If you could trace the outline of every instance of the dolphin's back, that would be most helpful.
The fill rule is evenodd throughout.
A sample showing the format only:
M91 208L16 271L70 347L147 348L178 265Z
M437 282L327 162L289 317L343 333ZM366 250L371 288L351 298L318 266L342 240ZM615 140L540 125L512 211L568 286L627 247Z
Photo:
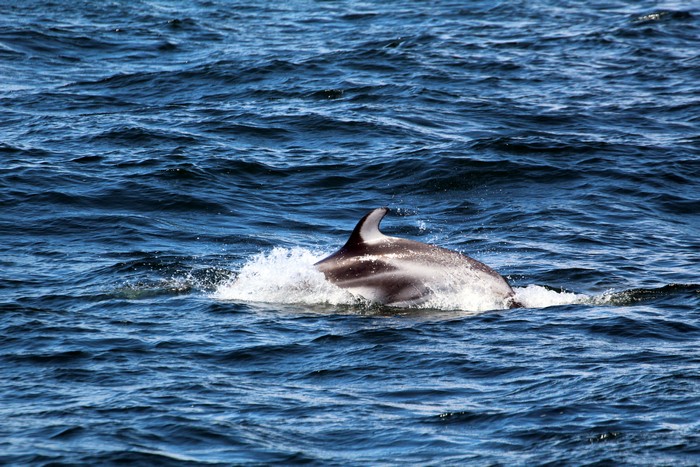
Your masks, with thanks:
M333 254L314 265L330 282L372 301L387 305L400 306L416 305L427 301L432 295L445 291L454 291L467 286L512 301L513 291L505 279L488 266L457 252L411 240L386 236L379 231L379 224L388 211L388 208L378 208L364 216L358 223L344 246Z

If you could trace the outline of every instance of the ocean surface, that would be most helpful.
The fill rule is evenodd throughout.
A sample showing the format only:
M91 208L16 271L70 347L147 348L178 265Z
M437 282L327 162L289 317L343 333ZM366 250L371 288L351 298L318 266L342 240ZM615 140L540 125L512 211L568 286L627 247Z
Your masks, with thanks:
M572 0L379 2L294 0L287 2L149 0L123 1L3 0L0 9L0 465L406 465L700 465L700 1ZM510 281L523 308L495 310L483 296L438 297L426 307L400 308L375 305L330 284L312 265L344 244L359 218L380 205L392 208L381 227L385 233L457 250L491 266Z

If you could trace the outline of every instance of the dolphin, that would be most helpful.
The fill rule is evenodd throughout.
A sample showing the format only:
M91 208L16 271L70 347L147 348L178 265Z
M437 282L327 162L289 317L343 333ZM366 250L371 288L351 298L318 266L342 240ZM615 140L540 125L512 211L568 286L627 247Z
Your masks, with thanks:
M313 265L324 274L326 279L335 285L363 298L384 305L398 307L409 307L422 304L439 294L466 292L486 297L497 308L513 308L522 306L514 300L514 291L505 279L490 267L463 254L440 247L411 240L384 235L379 229L379 224L389 210L386 206L371 211L359 221L344 246L331 255Z

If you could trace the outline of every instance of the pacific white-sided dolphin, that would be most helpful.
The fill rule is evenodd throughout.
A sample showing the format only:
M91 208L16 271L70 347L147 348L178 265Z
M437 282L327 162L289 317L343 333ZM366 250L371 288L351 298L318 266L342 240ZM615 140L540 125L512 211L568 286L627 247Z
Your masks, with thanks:
M385 305L403 307L421 304L442 293L459 293L463 291L473 294L484 295L499 308L511 308L521 306L514 299L514 292L506 280L494 270L482 263L455 251L411 240L387 236L380 232L379 224L390 209L384 207L375 209L363 217L357 224L345 245L338 251L315 264L316 268L323 273L328 281L368 300Z

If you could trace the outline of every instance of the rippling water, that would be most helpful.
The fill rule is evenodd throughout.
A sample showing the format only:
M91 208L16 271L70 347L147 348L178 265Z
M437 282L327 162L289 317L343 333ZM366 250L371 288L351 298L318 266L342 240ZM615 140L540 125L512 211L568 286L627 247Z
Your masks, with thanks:
M9 1L0 3L0 362L0 463L21 465L138 463L499 464L698 465L700 459L700 3L651 1L415 2L294 1L281 4L216 0L111 2ZM432 308L397 309L368 304L327 283L311 265L342 245L362 214L385 204L394 209L382 226L386 233L462 251L507 276L524 308L486 311L478 296L432 303Z

